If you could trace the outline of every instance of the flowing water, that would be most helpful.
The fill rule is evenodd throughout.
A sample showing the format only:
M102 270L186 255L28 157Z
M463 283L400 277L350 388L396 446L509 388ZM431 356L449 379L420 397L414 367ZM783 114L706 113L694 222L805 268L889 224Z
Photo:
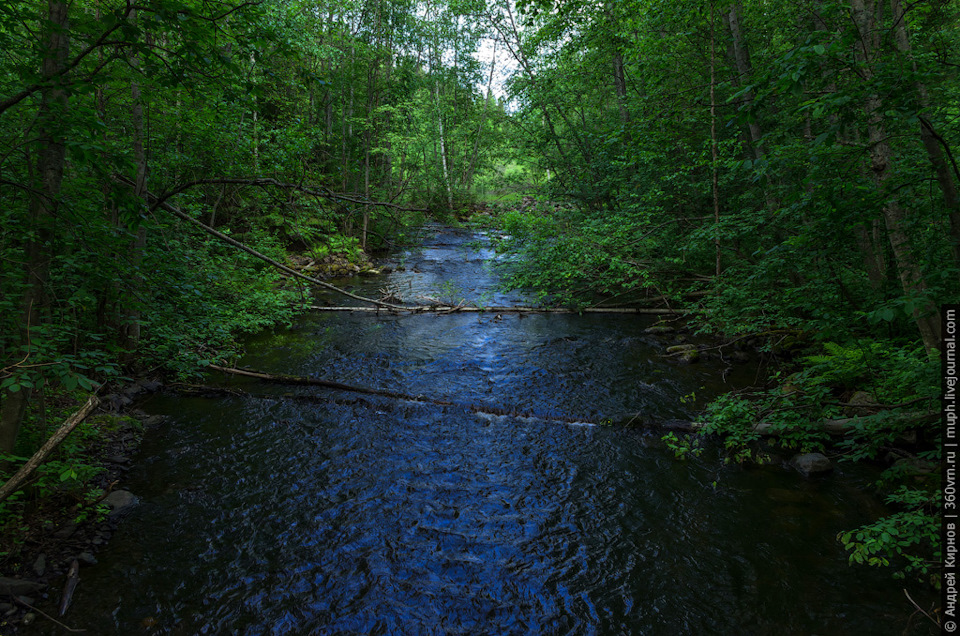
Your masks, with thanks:
M153 397L141 408L171 417L149 433L127 484L143 500L83 575L67 622L100 634L900 634L910 609L889 573L850 568L834 535L871 519L883 509L857 486L862 479L848 473L813 482L778 467L749 470L726 466L713 454L680 462L649 432L590 424L635 413L687 419L708 397L753 379L755 368L730 369L718 360L682 367L659 356L667 343L643 332L654 320L639 316L474 314L422 315L327 313L304 316L291 328L251 338L242 364L266 371L297 374L453 401L454 407L313 389L267 386L244 380L222 381L260 397ZM503 306L523 298L494 291L495 277L484 264L495 256L473 234L429 227L422 247L399 257L404 269L365 283L358 290L371 295L387 285L410 302L425 294ZM475 412L471 404L527 415L492 415ZM41 623L39 633L60 633Z

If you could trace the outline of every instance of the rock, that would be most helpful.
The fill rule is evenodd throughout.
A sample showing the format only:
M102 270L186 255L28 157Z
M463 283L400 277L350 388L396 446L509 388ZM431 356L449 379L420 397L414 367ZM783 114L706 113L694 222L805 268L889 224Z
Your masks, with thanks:
M10 603L2 602L4 603L0 603L0 614L5 614L11 610L16 608Z
M682 353L679 358L679 362L683 364L691 364L699 361L700 357L700 353L695 350L690 350Z
M140 393L145 389L138 383L134 383L130 385L123 388L121 392L126 396L132 398Z
M695 344L680 344L668 347L665 351L669 354L679 354L678 361L684 364L688 364L696 362L700 359L700 354Z
M33 570L37 576L43 576L46 571L46 555L42 553L38 555L38 556L33 565Z
M380 269L382 274L389 274L393 272L393 267L389 266L385 266Z
M153 415L143 420L144 427L151 427L156 426L164 422L167 417L160 415Z
M843 414L848 417L864 416L873 414L876 401L870 393L863 391L857 391L847 400L848 405L844 409Z
M674 327L667 325L654 325L645 329L644 328L644 333L653 334L663 334L672 333L676 331Z
M139 501L137 497L128 491L122 490L118 490L112 492L104 498L102 503L109 505L112 509L111 516L116 515L136 505Z
M908 476L921 476L933 473L937 470L938 466L937 464L917 458L901 458L894 461L893 468L902 471L903 475Z
M375 276L380 275L383 271L373 268L368 268L370 269L365 268L360 270L360 275L365 276Z
M798 454L791 459L790 464L806 477L825 475L833 471L833 464L827 457L820 453L809 453L805 454Z
M53 533L53 537L59 539L64 539L68 538L73 535L77 528L77 524L70 522L72 523L68 523Z
M89 565L96 565L98 562L94 555L89 552L84 552L79 554L76 558L79 562Z
M23 625L29 625L33 623L36 619L36 615L32 612L27 612L23 617L21 621Z
M47 587L42 583L4 577L0 577L0 595L9 596L17 596L37 592Z
M130 458L122 455L117 455L115 456L110 456L106 458L107 462L115 464L130 464Z
M114 409L119 410L133 403L133 402L128 396L117 394L109 394L103 400L103 402L110 404Z
M145 390L149 392L155 392L162 388L162 384L160 382L151 380L141 380L140 383Z

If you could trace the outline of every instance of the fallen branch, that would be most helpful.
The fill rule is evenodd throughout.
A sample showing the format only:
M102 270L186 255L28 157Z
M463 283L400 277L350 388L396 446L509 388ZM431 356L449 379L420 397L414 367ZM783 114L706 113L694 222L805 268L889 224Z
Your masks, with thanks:
M93 412L100 403L99 397L91 396L85 405L68 418L35 454L0 488L0 502L2 502L18 489L37 468L89 414Z
M421 395L413 395L392 391L355 386L321 379L267 373L245 369L224 367L209 364L209 368L229 374L280 384L306 386L316 386L349 392L385 397L399 400L443 406L451 406L463 408L473 412L499 416L526 417L570 423L580 423L595 424L595 422L582 418L565 417L552 415L541 415L536 413L481 405L467 405L448 400L432 398ZM275 399L288 396L271 396Z
M51 621L68 632L73 633L86 633L85 629L72 628L57 620L48 614L28 603L23 600L24 596L15 596L14 601L19 604Z
M219 239L265 262L286 273L302 279L314 284L359 301L399 311L407 310L406 308L357 295L315 278L303 274L273 259L222 233L183 212L169 204L165 203L152 193L146 192L148 199L156 200L159 207L179 218L195 225ZM133 181L125 177L117 175L116 180L131 186L135 185Z
M596 307L579 309L555 308L544 308L520 306L495 306L487 307L465 306L435 305L404 306L396 309L391 306L391 311L402 311L416 313L432 312L445 314L466 312L471 313L539 313L575 314L586 313L664 315L671 315L685 313L680 311L663 308L616 308ZM380 310L375 308L365 307L334 306L329 307L310 305L305 309L323 312L375 312Z
M596 425L597 423L587 419L551 415L547 416L529 412L519 412L491 406L461 404L450 401L351 386L338 383L294 376L275 375L243 369L227 368L210 365L214 369L228 373L284 384L314 385L354 392L383 396L408 401L445 406L456 406L472 412L498 416L523 417L567 423L575 423ZM310 395L285 394L277 395L253 393L234 388L227 388L204 385L174 384L166 388L197 397L240 397L269 400L289 400L315 402L334 402L338 404L372 404L363 398L347 401ZM675 431L691 433L696 432L701 425L695 422L676 419L659 419L647 417L638 413L628 418L624 418L618 421L604 420L604 424L635 428Z

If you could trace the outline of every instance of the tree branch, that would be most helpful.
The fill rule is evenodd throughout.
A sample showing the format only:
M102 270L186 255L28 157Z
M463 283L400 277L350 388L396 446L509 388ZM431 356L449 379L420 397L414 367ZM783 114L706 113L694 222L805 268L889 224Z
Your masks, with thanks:
M358 204L392 208L400 211L427 212L424 208L411 208L388 202L371 201L352 197L347 195L334 193L325 188L321 189L307 187L297 184L282 182L272 178L212 178L210 179L200 179L184 183L156 197L157 201L152 205L152 209L162 206L166 200L191 188L201 185L245 185L259 187L271 186L289 190L293 190L317 197L354 203Z
M18 489L34 471L64 440L101 402L95 395L90 397L84 406L68 418L37 452L0 488L0 502L2 502Z
M143 192L148 200L152 199L156 201L151 209L159 207L181 219L198 226L208 233L225 242L252 255L286 273L359 301L395 310L405 310L408 308L379 301L353 294L340 288L315 278L307 276L270 258L263 254L195 219L169 204L165 203L162 199L151 193ZM120 175L115 175L115 180L135 188L135 182ZM230 182L225 180L220 181L212 180L221 183ZM167 198L173 194L167 194Z

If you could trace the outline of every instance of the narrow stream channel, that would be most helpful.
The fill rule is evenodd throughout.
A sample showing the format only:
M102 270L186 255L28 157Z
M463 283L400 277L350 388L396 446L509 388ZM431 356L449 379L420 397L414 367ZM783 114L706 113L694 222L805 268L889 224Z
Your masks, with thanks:
M901 634L910 611L899 586L887 573L849 567L835 534L871 519L881 508L848 473L813 482L777 467L749 470L723 466L715 454L678 462L652 433L586 424L637 412L683 418L714 394L752 380L755 370L746 365L729 371L720 361L680 366L658 357L666 343L643 332L652 318L609 315L389 315L338 313L303 316L293 327L251 338L243 364L262 370L302 375L538 415L533 417L480 415L472 410L297 388L315 401L289 399L289 388L231 379L223 383L266 396L257 399L154 396L140 408L171 417L148 434L127 486L142 499L93 566L84 568L68 624L102 634ZM520 296L497 293L481 236L438 227L428 231L422 248L406 252L395 264L405 268L361 285L367 295L387 285L413 303L418 295L450 294L492 305L518 303ZM35 633L59 633L48 624L35 624Z

